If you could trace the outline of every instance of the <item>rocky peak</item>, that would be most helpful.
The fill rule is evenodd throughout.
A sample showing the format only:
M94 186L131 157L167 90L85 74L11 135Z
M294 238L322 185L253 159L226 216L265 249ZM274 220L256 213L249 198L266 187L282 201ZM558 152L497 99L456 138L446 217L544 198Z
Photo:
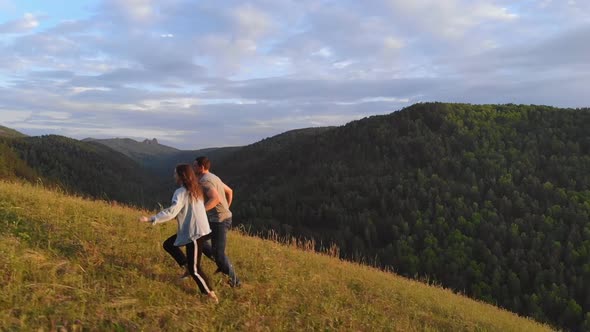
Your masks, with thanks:
M156 138L151 139L153 140L146 139L142 142L145 144L151 144L151 145L155 144L159 144Z

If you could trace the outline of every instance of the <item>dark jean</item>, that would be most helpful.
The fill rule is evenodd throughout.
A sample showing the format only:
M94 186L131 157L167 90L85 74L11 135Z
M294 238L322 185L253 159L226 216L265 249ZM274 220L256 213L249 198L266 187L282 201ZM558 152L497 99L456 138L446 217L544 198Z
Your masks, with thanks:
M208 241L203 244L203 254L215 261L219 271L231 277L236 279L233 267L229 259L226 255L225 252L227 240L227 233L232 224L232 219L230 218L220 222L210 222L209 224L212 231L211 236L211 242Z

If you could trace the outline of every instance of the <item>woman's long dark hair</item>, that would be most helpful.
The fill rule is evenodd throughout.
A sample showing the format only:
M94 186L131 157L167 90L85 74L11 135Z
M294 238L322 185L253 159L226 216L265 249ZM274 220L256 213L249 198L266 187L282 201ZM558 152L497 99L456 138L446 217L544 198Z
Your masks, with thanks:
M187 190L190 194L192 198L196 199L203 198L203 192L202 188L197 179L192 167L188 164L178 164L175 169L178 176L182 184Z

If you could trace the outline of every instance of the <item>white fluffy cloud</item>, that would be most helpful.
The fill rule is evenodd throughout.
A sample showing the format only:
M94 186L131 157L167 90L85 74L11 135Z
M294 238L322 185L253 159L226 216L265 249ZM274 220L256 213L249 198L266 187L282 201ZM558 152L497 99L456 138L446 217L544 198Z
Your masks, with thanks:
M31 134L54 133L75 137L156 137L163 142L182 148L248 144L286 130L310 126L336 125L365 116L391 112L418 101L547 104L568 107L590 106L590 97L584 90L590 83L590 49L586 39L590 32L590 2L483 0L371 0L361 1L343 0L225 1L213 2L186 0L101 0L84 15L69 17L53 13L33 14L19 10L19 3L0 0L0 8L5 7L16 15L0 22L0 123Z
M39 22L37 18L34 14L30 13L25 13L22 18L15 19L4 23L0 24L0 35L4 34L8 34L25 33L31 31L39 26Z

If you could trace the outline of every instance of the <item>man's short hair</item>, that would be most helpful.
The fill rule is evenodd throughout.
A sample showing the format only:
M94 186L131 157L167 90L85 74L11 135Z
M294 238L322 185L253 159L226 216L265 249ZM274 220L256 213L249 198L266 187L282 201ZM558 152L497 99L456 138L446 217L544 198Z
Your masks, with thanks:
M210 169L211 163L209 159L205 156L200 156L195 159L195 160L199 166L202 166L205 170L209 170Z

